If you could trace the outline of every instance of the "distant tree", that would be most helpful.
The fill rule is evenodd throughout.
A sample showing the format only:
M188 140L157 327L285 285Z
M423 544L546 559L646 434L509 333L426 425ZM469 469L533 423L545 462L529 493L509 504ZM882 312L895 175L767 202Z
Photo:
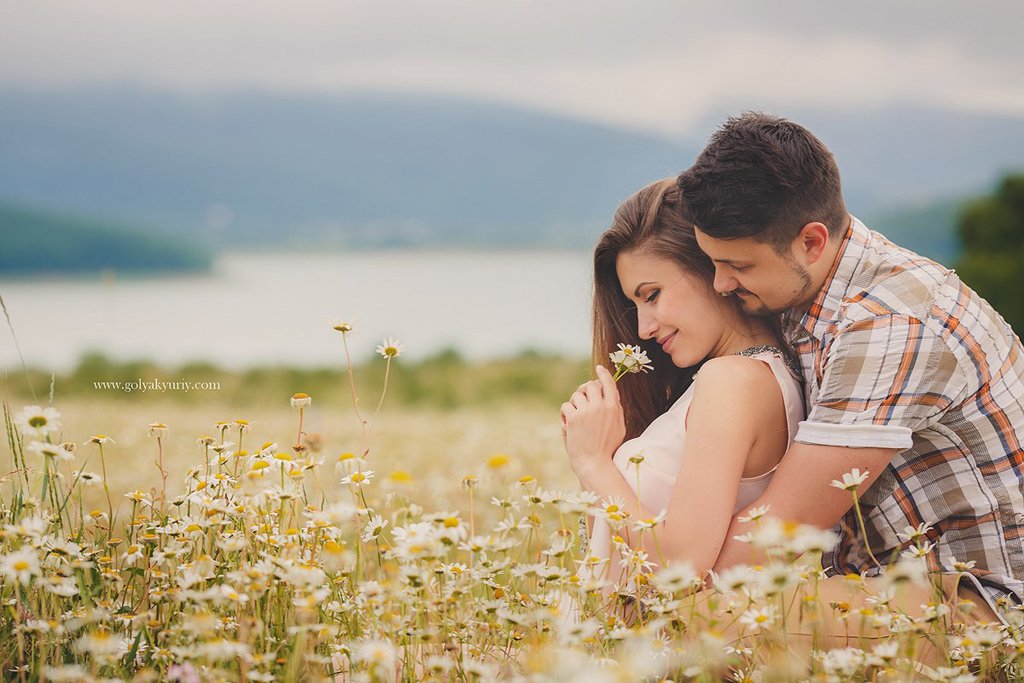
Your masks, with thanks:
M996 310L1009 322L1019 336L1024 334L1024 174L1011 174L1004 177L993 194L972 200L964 208L959 218L958 233L962 243L961 259L957 265L957 270L963 281L991 303Z

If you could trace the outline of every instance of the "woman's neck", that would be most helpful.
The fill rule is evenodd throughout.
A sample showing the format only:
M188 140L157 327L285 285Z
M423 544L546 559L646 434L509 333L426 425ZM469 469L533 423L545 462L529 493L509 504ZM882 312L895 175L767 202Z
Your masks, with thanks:
M772 346L779 346L780 342L777 336L766 322L755 319L746 319L740 324L729 327L709 356L711 358L735 354L748 348L765 345Z

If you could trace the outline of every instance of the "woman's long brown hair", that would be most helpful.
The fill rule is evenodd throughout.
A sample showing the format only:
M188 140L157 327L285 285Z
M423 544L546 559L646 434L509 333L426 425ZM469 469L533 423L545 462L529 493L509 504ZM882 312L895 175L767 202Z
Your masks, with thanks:
M668 356L654 340L640 340L636 305L622 293L616 268L618 254L640 251L675 261L685 272L695 275L712 290L715 266L697 245L693 226L682 218L681 196L674 177L648 185L623 202L616 211L611 227L602 235L594 251L593 359L596 364L608 364L608 354L616 350L618 343L638 345L647 352L653 363L653 371L642 376L626 376L618 383L624 412L627 439L637 436L659 415L663 413L689 386L696 368L677 368Z

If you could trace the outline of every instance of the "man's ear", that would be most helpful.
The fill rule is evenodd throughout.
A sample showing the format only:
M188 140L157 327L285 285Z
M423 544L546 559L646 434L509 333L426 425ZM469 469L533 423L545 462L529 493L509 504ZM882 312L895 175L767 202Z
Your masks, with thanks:
M829 230L822 222L810 222L803 226L799 232L793 246L798 255L805 264L810 265L815 263L822 258L826 251L829 241Z

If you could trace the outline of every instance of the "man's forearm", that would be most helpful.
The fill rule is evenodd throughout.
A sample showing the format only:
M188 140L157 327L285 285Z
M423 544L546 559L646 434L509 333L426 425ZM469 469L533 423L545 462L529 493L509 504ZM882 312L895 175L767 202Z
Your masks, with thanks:
M855 468L868 473L868 477L857 491L861 493L871 486L898 451L885 448L849 448L793 443L762 496L732 519L726 539L715 565L716 571L744 563L759 564L767 560L763 552L735 538L755 530L757 522L739 522L750 508L762 505L768 505L768 516L824 529L831 528L853 506L852 492L834 487L830 484Z

